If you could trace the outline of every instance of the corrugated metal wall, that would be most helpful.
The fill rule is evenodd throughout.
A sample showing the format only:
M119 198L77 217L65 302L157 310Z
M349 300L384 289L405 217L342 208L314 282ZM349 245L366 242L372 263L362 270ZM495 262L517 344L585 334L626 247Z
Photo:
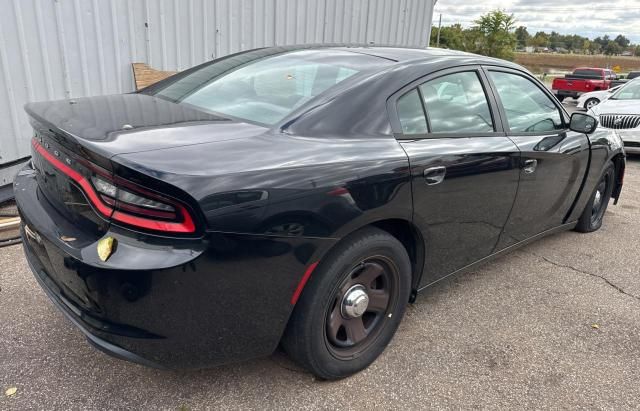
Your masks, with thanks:
M31 132L22 108L25 102L132 91L134 87L130 63L145 62L157 69L180 70L229 53L263 46L306 43L341 42L390 44L428 46L433 6L433 0L0 0L0 165L28 155ZM6 175L0 174L0 186L9 182Z

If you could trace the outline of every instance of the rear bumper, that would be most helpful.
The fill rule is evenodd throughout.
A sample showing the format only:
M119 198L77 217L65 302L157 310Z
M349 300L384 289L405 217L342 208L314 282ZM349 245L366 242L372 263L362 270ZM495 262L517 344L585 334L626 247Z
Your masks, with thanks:
M153 239L143 235L133 235L117 227L109 227L105 234L115 238L118 246L106 262L97 259L96 244L98 239L88 239L56 213L39 190L32 173L28 171L15 177L16 200L24 223L29 227L28 233L22 230L26 257L36 278L52 301L87 337L94 346L116 357L158 368L202 368L271 354L278 344L292 310L291 298L307 266L319 250L329 246L334 240L296 237L282 238L249 235L210 233L198 240Z
M28 257L29 249L26 245L25 250L28 263L37 281L53 303L86 337L88 342L96 348L116 358L136 363L154 368L164 369L165 367L160 364L152 362L105 340L99 337L86 326L79 316L70 309L70 303L61 299L60 291L56 292L50 286L46 284L47 274L40 268L34 266L32 261L35 259Z

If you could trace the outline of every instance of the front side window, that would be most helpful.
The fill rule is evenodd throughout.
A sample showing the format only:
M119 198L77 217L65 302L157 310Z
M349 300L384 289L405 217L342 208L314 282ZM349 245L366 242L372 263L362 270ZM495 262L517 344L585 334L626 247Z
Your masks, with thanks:
M512 132L549 132L565 128L560 111L549 96L548 96L530 80L519 75L502 72L490 71L490 76L494 83L507 117L508 129Z
M494 127L488 101L477 72L461 72L440 77L422 84L419 88L423 96L429 122L430 132L435 133L468 133L466 134L494 132Z
M310 100L349 78L365 72L373 71L389 64L385 60L371 56L343 51L327 49L323 50L304 50L277 54L251 60L243 54L206 65L199 69L168 84L160 89L152 89L151 94L178 103L188 104L217 114L226 115L269 125L275 124Z

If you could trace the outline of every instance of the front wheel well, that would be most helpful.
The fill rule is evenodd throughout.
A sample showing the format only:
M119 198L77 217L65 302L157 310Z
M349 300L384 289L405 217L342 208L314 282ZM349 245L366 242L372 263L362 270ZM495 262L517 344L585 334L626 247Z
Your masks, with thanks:
M614 178L615 178L613 191L612 196L614 199L614 204L617 204L621 192L625 170L625 155L621 153L617 153L611 160L614 165Z

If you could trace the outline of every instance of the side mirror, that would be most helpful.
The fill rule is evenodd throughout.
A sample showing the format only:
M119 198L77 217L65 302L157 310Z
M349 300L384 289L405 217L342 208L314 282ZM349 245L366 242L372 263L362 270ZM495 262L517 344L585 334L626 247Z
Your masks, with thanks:
M598 125L598 120L590 115L584 113L576 112L571 115L569 128L573 131L580 133L589 134L593 133L596 129Z

